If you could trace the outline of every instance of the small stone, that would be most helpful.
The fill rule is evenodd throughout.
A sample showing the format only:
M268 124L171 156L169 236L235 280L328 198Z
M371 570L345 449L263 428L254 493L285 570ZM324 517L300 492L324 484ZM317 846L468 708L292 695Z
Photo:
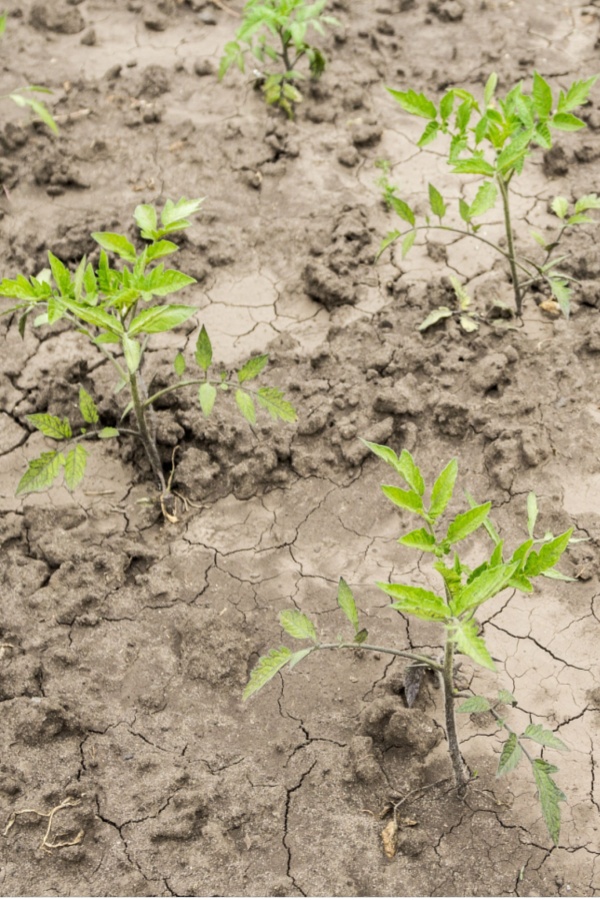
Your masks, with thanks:
M96 32L94 28L90 28L83 34L80 40L80 43L85 46L92 46L96 45L97 41L97 37Z
M168 27L169 21L168 17L155 10L150 10L152 11L145 12L143 21L145 26L148 30L159 32L165 31Z
M195 74L200 77L204 77L208 76L213 75L215 70L213 64L210 60L206 59L200 59L195 61L193 68Z
M355 146L349 145L339 149L337 156L338 162L345 167L351 168L357 165L361 158Z
M214 13L208 10L200 12L198 17L201 22L206 25L212 26L216 26L218 21Z

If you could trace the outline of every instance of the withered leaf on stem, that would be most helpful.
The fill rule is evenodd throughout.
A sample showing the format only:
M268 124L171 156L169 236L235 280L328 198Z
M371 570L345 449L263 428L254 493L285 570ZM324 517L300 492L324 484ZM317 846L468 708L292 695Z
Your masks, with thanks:
M398 836L398 826L394 817L390 821L382 831L381 836L384 852L388 859L393 859L397 852Z

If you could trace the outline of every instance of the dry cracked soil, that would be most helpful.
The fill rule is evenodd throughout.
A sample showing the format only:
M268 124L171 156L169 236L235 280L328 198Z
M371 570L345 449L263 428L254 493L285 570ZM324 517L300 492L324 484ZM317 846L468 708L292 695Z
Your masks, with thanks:
M30 458L46 446L26 421L33 411L75 416L79 384L96 396L105 425L119 416L108 364L80 335L63 327L28 329L22 341L11 318L0 322L0 826L21 810L56 811L45 848L46 817L23 813L0 839L0 892L4 895L580 896L600 894L600 685L599 490L600 255L597 226L587 226L568 246L570 270L579 280L570 320L549 318L529 299L522 322L489 323L467 336L447 322L421 335L416 329L430 309L449 299L448 275L459 275L482 311L492 294L509 290L506 271L467 240L421 243L405 261L394 251L374 264L380 238L396 224L382 203L375 161L386 158L405 197L420 207L429 179L452 196L473 196L473 179L453 180L436 146L418 151L419 122L402 113L383 87L415 87L437 97L450 84L481 92L489 71L497 70L503 90L536 70L559 87L598 71L600 4L551 0L330 0L339 24L321 43L331 62L320 83L309 87L294 122L265 107L249 76L215 77L220 55L238 25L242 1L7 0L8 22L2 49L2 92L41 81L61 131L57 138L6 100L2 101L0 239L3 276L43 269L48 248L71 266L93 249L92 230L133 230L132 211L138 203L205 195L203 212L182 240L178 266L198 281L180 297L198 308L197 322L152 345L146 378L165 379L178 346L191 350L203 322L225 367L268 347L270 381L285 389L299 411L297 424L247 426L226 403L207 422L190 392L156 411L165 467L178 447L174 487L194 503L171 525L146 500L154 490L140 450L131 440L94 447L90 475L72 495L63 487L17 499L14 489ZM559 845L554 848L544 829L530 773L522 766L505 780L494 779L502 735L487 714L460 717L464 757L479 776L463 803L451 789L439 689L426 679L415 707L405 707L402 661L366 653L316 654L243 705L241 691L258 656L283 640L276 614L296 605L312 615L323 638L344 630L335 599L340 575L353 587L371 641L439 653L440 630L395 614L374 581L406 579L427 586L425 561L395 541L414 524L381 496L385 465L368 454L359 437L411 449L429 481L452 455L460 459L460 487L494 503L494 520L511 547L524 539L526 494L538 493L542 531L573 528L583 542L571 545L561 565L573 582L546 581L529 596L507 591L483 609L483 631L499 667L495 675L463 661L461 673L480 694L508 688L517 697L513 723L540 722L569 744L556 779L566 794ZM598 187L600 86L583 112L588 129L561 136L553 153L535 152L517 188L515 228L519 242L551 225L548 202L557 193L573 199ZM406 798L395 857L383 854L380 813L390 798ZM499 236L500 220L491 214L484 234ZM482 554L484 537L467 546L470 559Z

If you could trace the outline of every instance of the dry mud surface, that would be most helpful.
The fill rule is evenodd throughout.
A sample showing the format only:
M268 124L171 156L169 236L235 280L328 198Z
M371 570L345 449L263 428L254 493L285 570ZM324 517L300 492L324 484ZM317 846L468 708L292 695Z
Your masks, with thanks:
M13 493L27 462L43 445L26 424L29 412L74 413L79 383L96 395L107 425L116 413L111 373L79 335L56 328L17 334L16 323L2 320L0 364L0 825L22 808L47 812L69 797L81 802L57 812L51 841L85 832L80 843L47 852L40 847L47 820L24 814L0 841L0 892L4 895L600 895L600 689L599 488L600 253L594 227L571 243L572 270L582 280L570 322L549 320L530 302L521 328L462 335L451 325L420 335L415 327L448 293L443 277L458 272L483 304L490 283L506 285L506 274L467 242L416 249L406 262L392 255L372 264L380 238L394 224L380 202L374 160L388 158L405 197L417 202L429 180L457 195L441 155L416 150L419 127L388 98L384 84L436 93L455 83L478 93L493 68L505 89L535 69L560 87L598 71L598 3L390 0L331 0L342 28L323 43L332 64L291 123L265 107L247 79L235 74L219 85L214 69L239 20L214 2L7 2L9 21L3 48L3 91L37 81L54 89L49 102L62 127L57 139L3 101L0 220L3 275L39 272L49 248L70 264L94 249L90 231L129 229L135 204L206 195L203 213L183 241L178 266L199 280L182 301L198 305L198 324L167 339L149 356L149 377L165 372L180 344L192 346L202 321L225 365L270 345L270 380L287 389L299 412L298 424L249 428L227 407L206 424L190 395L158 412L162 453L179 448L176 486L196 504L172 526L141 501L154 490L136 447L95 447L91 475L72 497L61 487L20 500ZM590 538L567 551L562 567L576 582L545 581L531 596L504 594L485 611L485 637L500 665L498 676L462 667L480 693L509 688L518 698L514 722L540 721L570 745L557 779L567 795L559 847L551 847L526 767L501 782L493 779L501 738L486 715L460 720L465 758L481 777L464 804L444 784L406 802L398 854L390 862L382 852L378 814L389 799L448 776L439 690L427 683L414 710L405 710L401 663L356 653L313 657L243 706L240 692L258 655L282 640L276 613L295 604L314 615L321 633L335 638L341 625L334 598L340 574L352 585L372 640L438 652L438 629L408 622L391 610L373 582L404 577L425 585L419 559L395 542L410 525L379 493L385 466L367 455L359 436L411 450L429 479L453 455L460 457L460 486L495 504L494 518L511 546L524 539L525 496L536 490L542 512L541 527ZM558 154L533 157L519 187L517 236L549 224L548 199L558 193L574 198L598 188L600 87L584 113L590 129L560 138Z

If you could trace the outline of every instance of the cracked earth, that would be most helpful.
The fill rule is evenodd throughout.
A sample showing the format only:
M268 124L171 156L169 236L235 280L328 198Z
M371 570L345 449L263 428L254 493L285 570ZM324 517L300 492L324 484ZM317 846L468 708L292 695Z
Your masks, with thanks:
M79 383L95 396L106 425L119 418L110 371L80 336L57 326L18 337L16 323L0 319L0 826L24 807L48 812L69 796L81 802L56 814L53 838L85 834L80 843L47 852L40 847L46 821L26 814L0 840L0 892L5 895L600 896L600 641L598 400L600 275L597 229L589 228L568 245L571 271L580 281L570 322L546 318L530 303L520 329L486 327L467 337L450 326L419 335L417 325L448 296L446 276L457 273L481 308L493 291L510 294L505 270L467 241L443 238L416 246L406 261L394 253L373 264L380 237L396 225L380 202L376 159L391 161L391 179L420 211L428 180L449 197L473 197L475 183L453 181L439 151L418 151L419 124L403 115L382 86L438 92L454 84L478 93L492 68L505 89L536 70L560 87L598 71L599 4L399 0L331 0L342 27L324 42L331 66L290 123L266 108L241 74L217 83L215 66L238 21L216 2L7 2L9 17L3 48L3 92L28 83L45 83L62 133L55 139L3 101L0 220L3 275L39 272L50 249L71 265L93 250L91 230L130 230L136 204L205 195L202 215L183 239L178 266L199 281L181 300L198 306L198 321L166 337L149 355L146 377L159 387L169 379L175 348L192 347L203 322L224 366L269 346L271 380L286 390L299 411L298 425L242 425L227 406L206 422L193 396L165 397L156 417L165 466L178 446L176 487L195 503L175 526L160 522L146 500L153 490L137 446L95 447L91 475L72 496L61 487L22 499L13 494L26 463L46 445L26 424L33 411L73 416ZM525 539L526 494L538 493L542 530L576 529L561 568L574 582L546 581L529 596L506 592L484 608L484 634L499 667L496 676L463 662L461 674L479 694L508 688L517 698L512 727L541 722L569 745L556 779L567 796L559 847L550 845L525 767L498 782L494 776L502 737L487 714L460 719L464 757L480 777L463 804L444 783L407 799L395 859L383 856L379 815L386 802L449 776L439 689L425 679L416 707L404 707L403 662L361 652L313 656L243 706L240 693L259 654L283 641L277 612L295 606L312 615L324 640L334 640L343 626L334 600L340 574L350 583L372 643L438 653L438 629L393 613L375 580L405 580L428 587L428 569L396 539L414 524L380 496L384 465L369 457L359 437L410 449L429 480L453 454L460 459L460 486L494 505L494 521L510 547ZM558 153L533 156L519 185L514 216L519 241L551 225L547 202L558 193L573 199L598 188L600 88L583 114L589 129L560 137ZM482 233L495 240L502 225L492 214ZM473 563L485 549L480 538L467 547Z

